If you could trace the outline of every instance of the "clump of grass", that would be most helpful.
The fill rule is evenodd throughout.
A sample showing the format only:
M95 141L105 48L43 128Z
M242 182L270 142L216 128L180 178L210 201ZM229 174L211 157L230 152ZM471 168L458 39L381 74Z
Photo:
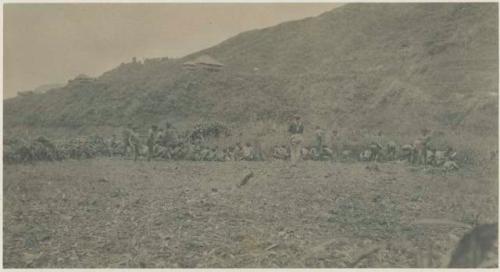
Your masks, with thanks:
M338 201L336 207L328 213L332 216L327 221L331 223L340 224L342 227L352 229L357 236L375 239L376 238L389 238L402 228L399 221L401 211L399 209L396 203L388 197L378 196L369 204L359 198L351 197Z

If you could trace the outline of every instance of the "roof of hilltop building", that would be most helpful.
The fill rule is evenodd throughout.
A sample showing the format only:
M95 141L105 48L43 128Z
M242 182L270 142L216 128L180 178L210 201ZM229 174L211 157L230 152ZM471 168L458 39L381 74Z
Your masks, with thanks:
M193 61L194 63L199 64L205 64L218 66L222 66L225 64L223 64L212 57L208 55L202 55Z
M83 74L79 74L73 79L71 79L67 82L71 84L78 83L88 83L93 81L95 79L87 75Z
M203 55L196 58L196 59L185 62L184 65L188 66L201 65L221 66L224 66L224 64L223 64L212 57L208 55Z
M74 78L76 79L93 79L89 76L84 74L79 74L79 75Z

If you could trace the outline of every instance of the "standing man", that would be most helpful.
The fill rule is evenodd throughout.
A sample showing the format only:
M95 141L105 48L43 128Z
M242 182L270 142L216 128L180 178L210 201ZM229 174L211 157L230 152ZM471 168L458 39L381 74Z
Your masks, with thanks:
M303 136L302 136L304 128L303 124L300 119L300 115L295 115L293 120L290 124L288 130L290 134L290 144L291 158L292 166L295 166L298 161L299 160L300 160L301 147L303 140Z
M116 134L113 134L110 140L110 144L111 152L113 156L116 155L120 154L121 150L120 149L120 143Z
M133 124L129 123L126 128L122 131L122 135L123 149L124 147L123 153L126 157L129 153L129 151L133 151L133 146L131 140L131 136L133 132L132 129L132 125Z
M386 146L387 148L387 158L385 159L392 161L396 159L396 152L397 146L396 142L392 141L389 141Z
M260 161L264 161L266 156L265 155L261 144L259 140L255 140L254 149L254 160Z
M129 140L133 150L134 156L134 161L138 161L137 160L140 154L141 145L141 141L138 134L137 129L138 128L134 126L131 131L130 137Z
M243 145L239 142L237 142L234 151L234 160L237 161L242 160L243 158Z
M333 129L331 133L331 138L330 143L332 152L335 157L337 155L339 151L338 136L338 131L335 129Z
M426 128L422 128L424 129L421 129L421 135L415 140L414 144L417 157L417 160L419 164L423 163L425 167L426 164L427 166L427 151L430 140L430 136L429 134L430 130Z
M407 160L409 164L410 163L413 163L414 159L414 155L415 153L414 149L415 149L413 145L409 144L406 144L401 147L401 160Z
M254 150L250 142L247 142L242 148L242 159L245 160L250 161L254 160Z
M162 141L164 146L169 147L173 147L178 141L178 136L176 130L171 123L167 122L166 122L165 126L165 130L164 132Z
M325 132L322 130L320 126L316 126L315 134L315 138L316 142L315 141L316 146L316 150L319 157L314 159L322 160L321 159L321 157L323 153L323 148L324 136Z
M124 149L124 156L128 156L129 152L132 152L134 155L134 161L136 161L139 156L140 149L141 145L139 137L136 131L136 126L135 128L132 124L128 124L127 126L128 127L123 130L122 134L122 138Z
M158 128L156 125L152 125L152 126L148 133L147 143L148 153L148 162L149 160L150 162L154 155L154 148L157 142L158 138Z
M382 131L379 130L375 136L374 136L372 141L369 146L371 152L370 161L379 161L380 157L381 150L383 149L382 142Z

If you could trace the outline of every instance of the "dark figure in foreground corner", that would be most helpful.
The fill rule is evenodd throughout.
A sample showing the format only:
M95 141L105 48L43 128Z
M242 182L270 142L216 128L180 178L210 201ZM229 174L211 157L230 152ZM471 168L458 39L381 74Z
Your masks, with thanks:
M471 231L463 236L452 254L450 262L448 266L450 268L498 268L498 223L492 224L485 224L477 226Z

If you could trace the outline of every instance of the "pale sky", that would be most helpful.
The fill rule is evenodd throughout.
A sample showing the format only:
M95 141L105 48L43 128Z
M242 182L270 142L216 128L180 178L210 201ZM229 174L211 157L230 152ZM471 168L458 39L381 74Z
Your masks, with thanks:
M287 21L318 15L340 5L332 3L311 4L309 3L285 4L156 4L4 4L4 98L12 97L19 91L29 90L43 84L63 83L81 73L97 76L123 62L129 62L134 56L140 59L147 57L180 57L217 44L226 39L244 31L271 26Z

